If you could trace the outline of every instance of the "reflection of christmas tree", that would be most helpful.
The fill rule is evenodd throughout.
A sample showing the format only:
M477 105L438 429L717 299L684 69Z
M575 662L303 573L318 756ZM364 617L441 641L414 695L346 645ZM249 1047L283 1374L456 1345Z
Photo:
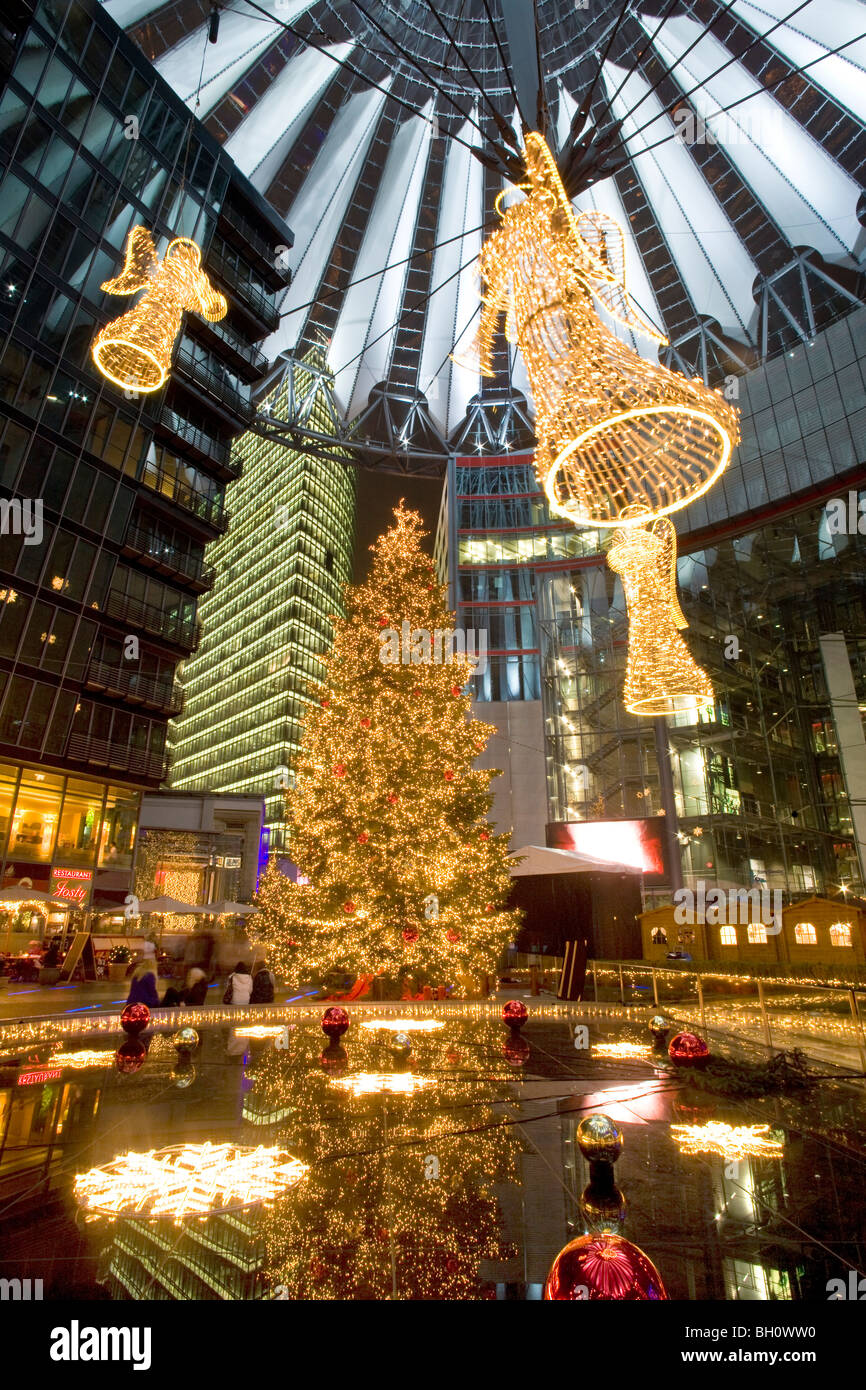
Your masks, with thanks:
M421 549L420 517L399 508L394 526L376 543L370 576L364 585L347 591L347 619L334 621L336 634L319 701L307 714L295 788L288 798L290 854L308 883L294 884L273 869L263 878L256 929L277 969L294 980L307 971L339 966L355 972L451 980L492 970L516 927L516 914L504 907L509 890L508 835L493 835L486 823L491 772L472 769L493 730L468 716L469 698L463 690L473 666L468 658L450 652L442 636L454 626L429 559Z
M384 1092L357 1096L339 1082L360 1074L396 1074L390 1048L392 1033L356 1031L346 1042L345 1056L337 1049L326 1049L310 1034L295 1035L290 1052L266 1052L256 1066L254 1086L245 1106L246 1117L261 1121L273 1116L281 1127L268 1137L312 1165L305 1181L266 1218L267 1272L273 1285L282 1285L291 1299L386 1298L396 1289L397 1298L464 1299L482 1297L486 1289L480 1262L508 1260L516 1252L505 1242L495 1186L516 1181L520 1145L506 1113L493 1103L505 1097L514 1073L502 1058L503 1030L499 1023L450 1023L440 1033L413 1036L413 1053L405 1069L435 1083L408 1094ZM291 1110L289 1123L277 1118Z

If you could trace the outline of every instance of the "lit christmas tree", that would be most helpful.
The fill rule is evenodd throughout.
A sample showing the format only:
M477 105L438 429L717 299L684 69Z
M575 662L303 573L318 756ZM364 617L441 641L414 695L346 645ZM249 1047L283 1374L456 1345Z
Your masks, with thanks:
M494 729L469 717L470 698L464 691L474 660L452 650L453 620L430 560L421 549L421 518L400 506L394 524L374 545L371 573L363 585L346 590L346 619L335 619L335 643L325 663L325 680L306 718L294 789L288 796L289 852L304 881L296 884L271 867L262 880L255 934L268 944L270 964L293 982L331 968L419 983L458 983L495 969L502 950L516 932L519 914L506 906L509 889L508 833L495 834L487 822L492 771L472 768Z

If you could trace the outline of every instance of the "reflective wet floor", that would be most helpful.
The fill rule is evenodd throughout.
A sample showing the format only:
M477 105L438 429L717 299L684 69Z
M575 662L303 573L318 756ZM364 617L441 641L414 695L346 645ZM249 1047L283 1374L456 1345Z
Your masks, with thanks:
M1 1277L43 1280L44 1297L136 1299L538 1299L557 1251L585 1231L616 1230L650 1257L671 1300L822 1300L866 1268L866 1117L855 1085L822 1080L807 1093L750 1099L709 1096L652 1050L644 1026L602 1018L589 1022L589 1046L575 1047L572 1020L531 1018L520 1034L511 1034L498 1019L441 1017L405 1034L356 1013L343 1040L330 1045L315 1022L267 1026L262 1037L225 1026L199 1027L195 1050L178 1053L171 1033L146 1033L140 1042L78 1037L0 1064L0 1201ZM625 1143L614 1170L588 1162L576 1139L583 1117L601 1111L616 1121ZM749 1133L734 1146L728 1127Z

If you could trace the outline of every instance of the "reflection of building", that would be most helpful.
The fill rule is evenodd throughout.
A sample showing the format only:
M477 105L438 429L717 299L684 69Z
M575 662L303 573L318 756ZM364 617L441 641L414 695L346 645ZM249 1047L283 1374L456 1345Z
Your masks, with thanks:
M251 418L250 389L267 364L254 344L279 322L272 297L287 279L274 265L273 245L291 243L289 231L96 0L60 5L18 5L4 17L5 87L0 118L5 164L0 203L0 323L4 348L0 370L0 500L4 505L0 582L0 856L4 883L29 877L37 889L88 888L81 905L122 904L128 881L140 790L157 787L164 774L166 721L181 707L174 667L198 642L197 601L213 580L203 561L204 545L225 530L224 484L238 473L230 442ZM154 395L127 395L98 374L89 354L94 334L119 308L99 287L119 269L128 231L136 221L148 226L161 252L171 235L192 235L202 244L207 275L230 300L229 315L217 325L188 314L168 385Z
M124 1217L112 1223L109 1246L105 1254L105 1286L113 1299L202 1301L217 1300L248 1301L262 1296L263 1281L260 1271L264 1253L264 1242L259 1230L261 1211L254 1210L185 1221L181 1230L169 1219L143 1221Z
M351 578L355 491L354 470L339 462L300 453L279 442L249 434L239 444L245 472L230 490L231 532L207 551L217 575L214 591L202 602L203 636L200 650L184 664L185 710L172 727L171 783L176 788L208 787L211 792L264 795L272 848L280 848L284 798L300 742L300 727L311 689L321 674L319 659L334 640L329 616L341 610L343 585ZM305 423L325 435L337 428L332 379L320 351L310 352L304 363L290 363L263 407L278 417L291 413L287 398L305 397Z
M144 794L135 867L135 890L140 899L168 896L187 902L206 903L222 899L244 902L251 900L256 889L262 844L263 803L261 798L172 792Z

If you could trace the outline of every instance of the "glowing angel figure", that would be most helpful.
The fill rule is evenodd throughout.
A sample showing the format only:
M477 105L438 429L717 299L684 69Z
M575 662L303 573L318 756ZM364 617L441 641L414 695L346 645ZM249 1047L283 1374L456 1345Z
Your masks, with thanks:
M500 314L506 313L506 335L519 346L526 365L536 409L537 471L553 510L578 525L631 527L676 510L708 489L724 469L738 437L737 414L718 391L643 359L603 323L599 310L634 331L665 342L628 295L625 285L623 237L618 225L606 215L585 212L576 218L545 139L534 133L526 137L525 163L529 178L525 198L506 208L500 225L486 241L479 256L484 305L473 354L483 373L491 376L492 348Z
M632 525L632 529L615 531L607 556L608 566L621 576L627 604L629 623L628 661L623 697L625 707L630 713L657 716L695 709L713 700L713 688L707 675L695 662L679 632L688 626L679 604L676 589L676 532L668 518L661 518L644 527Z
M93 359L102 374L123 388L145 393L159 389L169 374L173 347L181 327L184 311L195 311L213 323L223 318L228 307L225 297L214 289L201 267L201 254L198 245L189 238L177 238L169 244L161 263L149 231L138 224L128 234L124 267L119 275L101 285L102 290L115 295L131 295L144 288L145 294L133 308L103 328L96 337L92 349Z

